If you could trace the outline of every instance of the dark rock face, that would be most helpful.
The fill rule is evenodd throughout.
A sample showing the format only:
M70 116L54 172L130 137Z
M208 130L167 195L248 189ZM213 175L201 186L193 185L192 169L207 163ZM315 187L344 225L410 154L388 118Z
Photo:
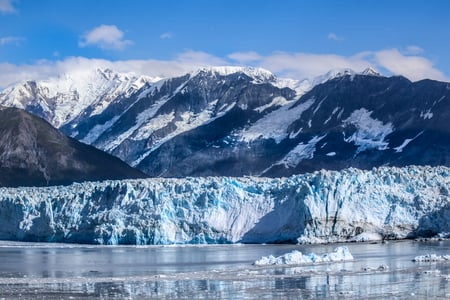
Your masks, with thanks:
M402 77L346 76L335 79L318 86L299 100L311 98L317 99L311 107L303 113L301 118L289 126L292 133L301 130L296 141L305 143L314 136L324 136L315 146L314 156L310 159L304 159L288 171L288 174L323 169L340 169L350 167L356 167L365 169L385 165L398 166L413 165L450 165L450 127L447 122L450 118L450 88L449 84L428 80L413 83ZM268 175L286 174L286 169L273 167L267 171Z
M257 123L259 118L266 118L267 130L273 130L270 125L278 126L284 114L255 115L252 110L235 108L226 115L207 124L169 140L139 163L138 168L153 176L242 175L284 176L323 169L339 170L344 168L353 167L365 169L385 165L399 166L412 165L450 165L450 84L427 80L413 83L402 77L357 76L339 77L316 87L290 106L291 110L308 101L313 102L294 121L284 124L286 137L264 138L264 131L262 137L247 141L241 141L246 131Z
M0 108L0 186L38 186L68 184L78 181L133 178L142 178L146 175L130 167L118 159L90 146L67 137L45 121L22 110L14 108Z

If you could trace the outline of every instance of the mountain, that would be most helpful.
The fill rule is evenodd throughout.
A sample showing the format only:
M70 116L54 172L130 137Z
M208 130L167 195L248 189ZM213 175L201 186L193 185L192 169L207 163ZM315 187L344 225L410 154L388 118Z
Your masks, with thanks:
M339 171L322 171L283 178L240 177L219 177L170 179L164 178L77 183L73 185L36 188L0 188L0 239L34 241L110 244L260 243L305 242L309 243L392 239L437 235L448 236L450 231L449 206L450 188L450 169L446 167L414 167L405 168L385 167L365 171L354 169Z
M355 75L335 78L317 86L292 105L286 108L286 112L301 109L301 116L275 126L273 120L283 118L287 120L285 112L279 111L260 120L240 133L239 137L250 145L249 149L257 147L277 149L278 160L264 170L263 175L277 176L323 169L339 169L354 167L365 169L385 165L395 166L418 165L450 165L450 128L447 123L450 118L450 84L429 80L411 82L403 77L391 77Z
M61 130L67 134L84 142L91 144L112 154L154 176L217 175L231 175L256 174L246 167L247 162L240 157L235 157L236 149L227 144L232 138L231 133L241 130L246 126L255 122L267 114L296 100L314 86L330 79L355 73L350 70L343 70L331 72L312 81L300 81L278 78L270 72L264 69L240 67L211 67L200 69L180 77L166 79L147 86L127 99L112 102L101 114L89 117L84 114L63 126ZM198 153L202 164L197 164L192 154L199 149L192 149L188 141L176 142L186 136L198 147L205 148ZM239 164L241 171L228 167L230 159ZM193 167L200 167L209 161L206 172L200 169L192 170ZM154 161L149 157L154 157L155 153L165 153ZM187 156L193 159L181 163ZM202 136L204 129L210 136ZM166 151L168 147L177 148ZM172 162L175 166L176 170L171 167Z
M261 106L274 107L281 105L272 99L276 98L282 101L296 97L296 92L288 87L283 87L273 74L265 70L245 68L206 68L180 77L164 80L146 89L127 100L131 105L123 108L124 100L113 103L101 114L92 118L80 120L75 120L76 124L70 123L60 129L76 138L89 143L114 155L126 161L135 166L152 152L162 145L177 137L225 117L234 119L217 133L222 135L247 121L252 116L234 117L235 111L240 110L251 110ZM142 168L145 172L150 171L146 168ZM175 160L177 154L173 153Z
M67 137L44 120L33 115L21 109L0 107L0 157L0 186L39 186L63 184L69 184L77 181L132 178L142 178L146 176L139 171L130 167L122 161L95 148Z
M284 176L322 169L341 169L352 167L367 169L384 165L399 166L412 165L450 165L450 129L447 125L450 115L450 87L448 83L427 80L412 82L401 76L384 77L371 68L359 73L347 69L333 71L312 80L281 79L264 69L240 67L211 67L199 69L183 76L158 80L147 80L145 84L117 97L108 96L106 101L100 100L84 106L77 114L61 117L67 121L58 126L64 133L116 156L152 176L172 177L217 175L236 176L248 175L265 176ZM20 102L22 98L18 97L8 101ZM5 96L0 95L0 103L4 103Z
M27 81L20 84L9 87L0 93L0 105L24 109L46 120L55 127L59 128L82 113L88 113L94 115L100 113L108 106L110 102L118 98L125 98L132 94L150 82L158 79L144 76L138 76L131 73L121 73L115 72L109 69L97 69L85 70L68 73L42 81ZM89 106L89 112L85 111Z

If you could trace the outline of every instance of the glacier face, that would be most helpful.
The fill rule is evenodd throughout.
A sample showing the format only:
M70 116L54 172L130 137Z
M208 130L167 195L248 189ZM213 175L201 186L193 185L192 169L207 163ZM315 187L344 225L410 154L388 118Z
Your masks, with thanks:
M384 167L367 171L352 169L341 171L323 171L286 178L224 177L131 180L77 183L70 186L11 188L0 188L0 239L107 244L161 244L216 243L319 242L349 241L362 234L374 233L386 238L402 238L418 235L430 235L450 231L450 167L419 167L391 168Z

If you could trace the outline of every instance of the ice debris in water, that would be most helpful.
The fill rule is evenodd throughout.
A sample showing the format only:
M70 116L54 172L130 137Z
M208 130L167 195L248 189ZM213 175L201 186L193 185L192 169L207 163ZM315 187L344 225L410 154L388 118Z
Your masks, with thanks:
M380 266L376 268L370 267L363 267L362 270L367 272L380 271L387 271L389 268L389 266L382 264Z
M347 246L342 246L336 248L333 252L320 255L313 253L307 254L305 255L300 252L301 251L295 250L277 257L272 255L268 256L264 256L260 259L254 262L254 265L260 266L275 265L294 265L305 264L318 263L333 262L353 260L353 257L349 250Z
M427 255L417 256L412 260L415 262L443 262L447 261L450 262L450 255L443 255L429 254L425 254Z

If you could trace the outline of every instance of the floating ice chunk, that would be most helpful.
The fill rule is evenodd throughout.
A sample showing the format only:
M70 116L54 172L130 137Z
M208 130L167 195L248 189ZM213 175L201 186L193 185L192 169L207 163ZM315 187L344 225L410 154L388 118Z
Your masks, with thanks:
M321 260L324 262L331 262L342 261L353 260L353 257L349 250L347 246L340 246L342 247L337 247L333 252L322 255ZM317 262L321 262L320 259L319 261L315 261Z
M383 264L381 265L380 266L376 268L370 267L363 267L362 270L366 272L383 271L387 271L389 268L389 266Z
M449 261L450 263L450 255L442 255L430 254L426 254L428 255L417 256L412 260L415 262L442 262Z
M381 235L378 233L364 232L362 233L357 235L353 238L350 240L357 242L361 242L376 241L380 241L383 239Z
M264 257L254 262L254 265L260 266L275 265L291 265L308 264L315 263L332 262L354 260L352 255L346 246L337 247L333 252L320 255L313 253L303 255L300 251L296 250L277 257L272 255Z

